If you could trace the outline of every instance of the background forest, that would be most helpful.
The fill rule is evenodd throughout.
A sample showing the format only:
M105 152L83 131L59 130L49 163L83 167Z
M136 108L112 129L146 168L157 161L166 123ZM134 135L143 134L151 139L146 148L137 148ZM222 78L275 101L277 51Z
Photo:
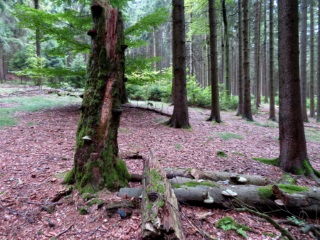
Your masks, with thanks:
M1 2L0 33L0 81L16 79L9 73L13 73L23 81L33 82L38 85L45 84L53 87L64 88L68 87L83 88L85 80L86 64L90 47L90 38L85 34L91 25L89 6L90 1L82 0L78 1L13 0ZM114 5L121 8L125 16L127 53L126 60L127 91L130 99L138 100L171 101L172 60L171 13L171 2L166 0L137 0L135 1L112 1ZM253 111L259 107L261 103L270 103L270 118L275 120L274 104L278 104L278 71L277 54L278 50L277 31L277 4L266 0L262 1L255 0L249 3L250 27L250 88ZM208 5L206 0L189 1L185 0L187 60L187 88L189 105L209 107L211 103L210 76L210 63ZM222 1L216 1L218 54L218 73L220 97L220 107L223 110L238 108L239 85L242 75L239 66L239 34L238 5L237 1ZM317 71L315 65L317 57L315 39L318 27L315 14L316 6L313 0L304 0L301 4L300 32L301 72L303 107L306 116L306 108L310 109L310 117L314 117L317 91L315 83Z

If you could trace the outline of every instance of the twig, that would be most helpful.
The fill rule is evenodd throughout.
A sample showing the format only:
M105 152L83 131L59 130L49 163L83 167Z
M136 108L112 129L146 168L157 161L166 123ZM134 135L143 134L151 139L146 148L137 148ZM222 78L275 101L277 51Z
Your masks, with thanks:
M282 235L286 236L289 240L295 240L295 238L291 235L289 231L282 227L275 221L272 218L265 214L261 213L257 211L255 211L246 207L242 207L244 208L236 208L237 211L242 212L248 212L257 216L261 217L265 219L270 223L277 229L282 233Z
M26 215L26 214L21 213L15 210L14 210L2 205L3 204L0 204L0 208L2 208L8 211L12 214L18 215L19 216L27 220L27 222L31 224L36 222L35 221L34 219L27 216Z
M74 224L71 224L67 229L61 232L55 236L55 238L59 238L60 236L64 234L71 229Z
M41 205L39 206L46 205L61 205L64 203L60 202L55 202L57 203L49 202L45 203L31 202L26 202L26 204Z
M86 239L95 234L99 229L102 225L103 224L100 225L89 234L83 239Z

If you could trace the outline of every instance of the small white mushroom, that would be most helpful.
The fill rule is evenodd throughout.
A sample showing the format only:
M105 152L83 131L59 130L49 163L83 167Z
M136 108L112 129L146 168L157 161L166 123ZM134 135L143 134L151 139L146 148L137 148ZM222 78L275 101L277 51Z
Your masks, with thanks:
M223 195L227 197L236 197L238 194L237 193L232 191L233 190L227 189L223 191L222 190L222 195Z
M199 182L200 183L205 181L202 179L200 179L196 182Z
M82 139L84 140L91 141L92 140L90 136L84 136Z
M240 183L246 183L247 181L247 179L243 177L240 177L236 180Z
M204 201L204 203L209 204L213 203L214 201L214 200L210 195L208 191L207 196L207 197Z
M284 206L285 205L283 201L280 199L276 199L275 202L278 206Z

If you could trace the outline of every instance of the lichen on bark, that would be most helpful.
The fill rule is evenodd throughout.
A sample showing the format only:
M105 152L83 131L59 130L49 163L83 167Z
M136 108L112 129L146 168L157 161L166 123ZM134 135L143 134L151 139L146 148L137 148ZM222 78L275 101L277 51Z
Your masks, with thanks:
M123 25L120 12L110 7L106 1L96 0L91 3L91 10L93 22L93 30L87 31L96 33L91 35L92 41L89 60L87 70L87 79L82 106L82 110L78 126L76 140L76 146L74 160L74 167L66 177L64 182L69 183L74 182L77 188L82 192L93 192L105 187L112 190L126 185L129 178L129 174L125 164L122 160L118 158L118 149L117 136L121 113L121 89L124 79L124 64L120 64L124 61L124 49L120 46L124 45Z

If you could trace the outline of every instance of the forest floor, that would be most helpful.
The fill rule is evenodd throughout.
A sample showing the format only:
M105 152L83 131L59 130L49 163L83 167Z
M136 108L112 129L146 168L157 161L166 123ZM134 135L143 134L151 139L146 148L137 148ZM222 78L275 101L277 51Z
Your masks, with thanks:
M82 196L76 191L58 201L56 205L50 205L50 200L67 187L61 184L66 172L72 168L77 122L79 118L79 104L47 109L36 112L19 112L14 115L20 122L15 126L0 128L0 239L141 239L141 209L134 209L131 218L121 219L118 214L110 215L103 208L98 209L97 205L91 206L87 214L81 215L78 210L87 204ZM268 177L272 181L276 182L283 173L277 167L266 165L251 159L255 157L275 158L279 155L278 132L277 123L268 121L267 109L263 106L258 113L254 115L255 122L248 122L236 116L234 112L221 112L223 123L217 124L205 121L209 114L209 110L193 108L189 111L192 129L186 130L168 128L162 124L167 118L153 112L131 108L124 108L119 131L119 154L123 159L137 152L147 158L151 151L164 167L177 168L198 168L203 170L226 171L248 174L256 174ZM196 228L204 230L216 239L244 239L235 231L225 231L214 226L224 216L230 216L239 223L247 226L252 230L247 233L248 239L279 239L280 233L269 223L255 216L245 213L239 213L233 210L209 209L205 207L182 205L182 222L187 239L205 239ZM320 140L320 127L312 118L310 123L305 123L309 158L314 168L320 170L319 144ZM142 159L126 159L130 173L142 173ZM301 233L298 227L282 224L282 226L287 228L296 239L312 239L309 235ZM117 194L104 191L99 193L99 197L105 202L121 201ZM298 185L314 186L314 181L299 176ZM222 158L217 155L217 151L223 151L227 156ZM319 224L319 219L306 221ZM165 107L164 111L172 111L172 107ZM1 108L9 107L2 103Z

